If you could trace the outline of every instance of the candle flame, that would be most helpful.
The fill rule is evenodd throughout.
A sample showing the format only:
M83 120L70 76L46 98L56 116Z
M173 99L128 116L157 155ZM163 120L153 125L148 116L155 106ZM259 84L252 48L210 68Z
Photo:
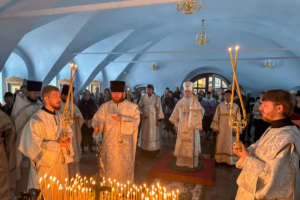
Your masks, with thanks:
M237 45L236 47L235 45L235 50L238 51L240 47Z

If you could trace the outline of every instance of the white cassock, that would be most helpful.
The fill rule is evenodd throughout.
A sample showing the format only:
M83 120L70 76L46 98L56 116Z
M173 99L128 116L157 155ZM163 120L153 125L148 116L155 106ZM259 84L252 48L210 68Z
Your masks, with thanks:
M202 115L203 109L198 100L196 96L192 96L192 97L188 99L184 97L177 103L173 112L169 120L177 127L177 137L174 155L177 157L176 165L183 167L183 166L193 168L198 166L199 162L199 155L201 152L200 137L200 133L198 132L202 130Z
M235 164L237 160L237 156L234 155L234 154L230 149L232 146L235 139L235 136L233 136L232 129L229 123L230 107L230 103L221 102L217 107L211 126L212 130L218 133L216 139L216 148L215 159L217 163L226 163L230 165L234 165ZM238 105L234 103L233 108L233 114L232 116L234 120L239 120L241 119L240 110Z
M13 174L11 170L15 169L15 157L11 157L13 152L15 152L15 146L12 145L13 144L15 145L15 141L11 140L16 137L15 136L14 126L11 120L8 115L1 110L0 111L0 127L3 131L2 133L0 130L0 158L1 162L0 163L0 184L1 182L0 192L1 200L10 200L11 198L11 188L15 187L15 182L11 182L14 178L15 174ZM6 137L2 138L2 136L4 133ZM7 127L12 127L8 130Z
M164 117L160 98L154 94L153 93L150 97L147 95L142 96L138 104L143 117L146 116L147 118L143 118L141 122L141 125L139 137L139 141L138 143L141 148L148 151L155 151L160 149L160 128L161 127L157 126L157 121L163 119Z
M250 154L245 160L240 159L235 165L242 170L237 180L238 188L236 200L254 200L258 199L275 200L300 200L300 170L299 166L300 158L300 133L298 128L293 125L289 125L278 128L268 128L260 139L254 144L247 148Z
M22 131L20 143L18 147L19 151L29 158L32 163L28 183L28 188L38 188L38 180L46 174L49 176L54 176L59 179L62 184L68 176L68 163L74 162L73 161L74 154L67 154L66 148L62 148L59 143L59 137L63 134L62 119L62 115L57 111L54 113L49 112L43 108L37 112L26 125ZM73 152L71 144L69 147L70 152ZM66 134L70 134L70 130L69 132Z
M19 182L18 183L18 190L24 191L26 189L28 180L28 176L30 165L30 164L29 160L22 155L17 149L18 146L20 142L20 139L21 133L25 125L36 112L42 107L42 104L38 99L37 102L31 102L25 95L19 94L17 96L16 94L16 99L12 110L11 117L15 124L17 137L16 140L16 178Z
M81 131L81 127L83 124L84 120L82 115L78 107L74 104L74 116L76 116L80 118L78 120L75 118L71 127L72 133L72 144L74 152L74 162L70 163L69 166L69 173L70 177L72 177L76 175L76 173L79 173L79 163L81 156L80 146L82 139ZM65 102L62 101L61 104L60 110L59 110L62 115L64 110L65 104Z
M103 162L104 168L100 170L100 174L108 178L116 179L122 183L126 183L128 181L134 181L134 168L138 130L138 126L140 121L140 113L137 105L127 101L126 99L122 102L117 104L112 101L107 102L101 105L101 106L94 116L92 122L93 127L98 126L101 128L99 133L103 133L103 138L101 155L100 155ZM118 114L123 119L120 121L115 120L112 118L112 114Z

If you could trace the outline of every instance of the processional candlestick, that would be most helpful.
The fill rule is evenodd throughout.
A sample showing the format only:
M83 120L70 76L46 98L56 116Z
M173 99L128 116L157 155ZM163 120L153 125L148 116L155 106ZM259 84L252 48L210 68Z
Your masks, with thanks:
M63 117L62 121L63 125L63 134L61 138L59 139L63 142L68 142L66 141L70 139L67 134L68 127L69 129L72 125L74 121L74 103L73 86L73 82L77 68L77 65L73 63L71 63L70 68L70 73L69 88L66 102L63 113ZM67 145L66 148L67 154L70 155L70 145ZM63 157L63 162L65 162L64 155Z
M235 141L233 144L233 148L237 149L237 150L241 151L242 145L242 144L240 141L240 129L244 129L247 125L247 118L245 109L241 93L239 84L237 79L236 72L237 65L237 61L239 46L236 46L235 49L235 58L233 62L232 49L231 47L228 49L233 71L232 91L230 107L230 111L229 124L232 128L234 128L236 132L236 136ZM241 105L242 109L242 113L243 115L241 120L240 118L240 120L233 117L233 101L235 90L235 84L236 86L237 92Z

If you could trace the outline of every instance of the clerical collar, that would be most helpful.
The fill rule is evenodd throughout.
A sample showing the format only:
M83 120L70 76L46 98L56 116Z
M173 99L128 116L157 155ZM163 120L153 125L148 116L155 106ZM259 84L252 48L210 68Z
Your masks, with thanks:
M281 128L281 127L294 125L290 118L285 118L283 119L277 120L270 122L271 126L271 128Z
M55 115L55 111L53 111L53 112L49 110L44 106L43 105L42 110L43 110L48 113L54 115Z

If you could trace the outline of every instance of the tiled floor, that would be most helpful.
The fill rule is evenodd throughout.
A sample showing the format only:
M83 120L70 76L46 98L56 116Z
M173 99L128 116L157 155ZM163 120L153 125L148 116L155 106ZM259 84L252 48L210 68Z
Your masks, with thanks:
M240 171L232 167L221 165L216 165L214 173L214 182L212 187L206 187L204 195L201 200L234 200L235 195L237 187L235 182ZM135 178L135 182L139 184L145 182L150 183L154 180L152 180L146 176L147 173L159 159L162 156L173 151L175 143L175 137L167 136L163 134L161 140L161 150L159 154L154 158L148 158L142 155L141 150L137 149L136 159ZM90 153L88 154L84 154L81 160L81 170L82 174L88 175L92 175L97 173L97 164L96 157L95 153ZM202 136L201 141L202 149L203 153L208 153L212 152L214 148L214 144L213 139L204 139Z

